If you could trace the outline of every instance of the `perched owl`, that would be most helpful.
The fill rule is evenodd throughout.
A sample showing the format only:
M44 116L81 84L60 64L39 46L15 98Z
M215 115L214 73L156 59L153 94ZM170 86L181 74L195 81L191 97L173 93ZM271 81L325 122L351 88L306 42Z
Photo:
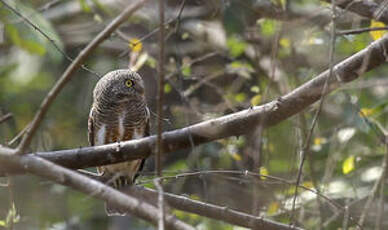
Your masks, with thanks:
M141 138L149 135L149 120L150 114L146 104L144 85L143 81L140 75L127 69L111 71L101 78L96 85L93 94L93 102L88 121L88 137L90 145L101 145L109 143ZM125 185L129 185L133 183L139 172L142 168L145 160L141 159L103 166L97 168L99 174L112 178L112 187L118 189ZM107 215L124 215L124 212L106 206Z

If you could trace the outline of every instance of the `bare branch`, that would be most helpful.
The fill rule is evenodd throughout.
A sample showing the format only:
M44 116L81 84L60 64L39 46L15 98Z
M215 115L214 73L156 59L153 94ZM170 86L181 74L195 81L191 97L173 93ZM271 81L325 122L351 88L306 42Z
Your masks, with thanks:
M346 10L348 10L362 16L380 21L386 23L388 23L388 11L385 10L385 8L384 4L379 4L378 2L366 0L356 0L358 1L350 0L337 0L336 5ZM331 0L325 0L323 1L330 2L334 2Z
M158 192L157 197L157 206L159 210L159 214L158 219L159 217L158 226L158 230L164 230L165 228L165 214L163 190L162 186L160 182L161 181L159 178L155 178L157 179L154 179L154 184L157 189Z
M231 224L249 228L272 230L277 229L281 230L286 229L301 229L301 228L280 223L261 217L234 210L225 206L221 206L191 199L185 196L173 194L161 191L134 185L123 190L124 194L129 194L142 200L146 200L155 206L159 203L161 192L165 201L170 207L187 212L194 213L198 215L223 221ZM224 170L201 170L203 171L187 172L171 176L163 176L156 179L161 180L175 179L179 178L217 174L223 174L237 176L248 176L257 179L264 177L269 180L271 180L289 185L293 185L296 183L282 178L246 171ZM327 201L331 206L342 210L341 205L322 194L316 192L314 189L308 188L302 185L297 186L316 195ZM102 176L82 170L82 173L87 176L102 182L105 182L110 179ZM155 182L155 178L151 180L144 183Z
M44 99L28 128L25 135L22 140L18 147L17 153L23 154L30 143L36 131L44 117L49 107L52 103L61 90L65 85L71 78L73 73L80 67L82 63L100 43L106 39L110 34L114 32L117 27L121 24L129 17L148 0L140 0L130 5L121 13L82 50L76 58L70 65L66 70L61 77L55 84Z
M346 30L339 31L335 34L338 35L344 35L359 34L361 33L375 31L388 30L388 27L369 27L365 28L361 28Z
M303 168L306 157L306 153L310 152L311 141L315 127L322 110L326 94L329 85L328 83L331 78L333 78L334 68L334 55L335 51L336 31L336 20L337 16L336 9L336 1L332 0L332 12L333 16L332 16L331 39L329 57L329 75L325 80L318 108L315 113L313 118L312 123L307 136L303 147L301 150L301 157L297 177L294 195L293 199L292 206L291 220L293 220L295 211L295 206L298 193L298 186L302 179ZM322 226L322 221L320 218L320 226Z
M214 119L209 120L176 130L163 133L163 149L165 154L192 146L192 144L197 145L227 137L241 135L250 131L261 119L266 119L263 123L266 128L274 125L296 114L321 98L322 94L322 89L327 78L329 78L329 69L286 95L263 105L254 107ZM150 155L156 143L156 136L151 136L145 138L123 142L120 142L120 149L117 143L99 146L81 148L48 152L35 153L35 155L49 160L69 168L85 168L144 158ZM358 78L360 74L360 69L368 71L378 66L386 61L388 42L388 37L384 37L372 43L366 48L341 62L334 67L333 71L334 77L328 80L328 93L342 86L344 83L352 81ZM13 169L6 165L0 168L0 173L11 172ZM368 59L364 58L369 55Z
M163 126L162 128L163 120L163 108L164 86L164 40L165 36L164 15L164 6L165 2L163 0L159 0L159 29L159 46L158 69L158 85L157 108L157 143L156 148L155 169L158 176L162 176L161 163L161 156L163 152L163 145L162 132Z
M301 228L280 223L261 217L259 217L242 212L234 210L224 206L224 207L196 200L191 199L187 197L164 192L163 195L166 202L173 208L188 212L193 213L210 218L223 221L231 224L244 227L258 229L275 230L283 230L288 229L301 230ZM125 191L125 193L148 200L154 203L156 203L158 195L158 191L153 190L148 188L144 188L136 186L134 186L129 189Z
M39 157L23 156L13 154L9 154L7 151L3 152L0 148L0 162L3 166L8 164L23 168L28 172L33 174L73 188L74 189L81 191L89 195L106 201L120 208L128 210L131 214L148 221L156 225L158 222L158 212L157 208L145 202L131 196L122 193L112 188L73 171L62 167ZM185 230L194 230L194 228L180 221L173 216L166 216L165 222L168 229Z
M377 195L381 186L383 186L385 179L386 181L388 170L388 151L387 153L388 147L388 137L385 131L385 146L386 150L383 161L382 166L382 171L381 175L378 180L377 179L375 183L367 200L360 217L358 224L362 227L367 217L368 211L369 211L373 201Z
M4 115L5 116L0 117L0 124L4 122L13 117L12 113L8 113Z

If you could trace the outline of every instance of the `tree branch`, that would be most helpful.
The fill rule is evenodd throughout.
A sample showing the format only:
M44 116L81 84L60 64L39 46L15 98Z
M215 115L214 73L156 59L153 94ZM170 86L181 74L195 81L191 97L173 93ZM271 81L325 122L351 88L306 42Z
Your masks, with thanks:
M387 24L388 22L388 11L385 11L386 7L384 6L385 2L382 2L381 4L374 1L364 0L356 0L358 1L350 0L337 0L336 5L346 10L352 11L353 12L359 15L372 19L383 22ZM331 0L323 0L330 3L333 1Z
M189 147L193 144L197 145L223 138L240 135L248 132L263 118L265 128L272 126L296 114L321 98L322 94L322 89L327 78L329 78L329 70L326 71L284 96L260 106L256 106L245 110L217 118L205 121L180 129L163 133L163 147L164 153L168 153ZM49 152L43 152L32 154L43 158L69 168L84 168L97 166L144 158L150 155L156 143L156 136L151 136L145 138L100 146L89 147ZM336 65L333 70L333 77L328 80L328 93L338 88L344 83L357 79L359 75L376 67L385 62L387 57L388 37L384 37L372 43L367 47ZM0 168L0 173L11 172L17 172L17 168L12 169L9 165L5 165ZM13 151L9 149L6 151Z
M157 144L156 148L155 169L158 176L162 176L162 169L161 156L163 153L163 141L162 137L163 127L162 128L163 120L163 109L164 87L164 43L165 37L164 14L164 8L165 2L162 0L158 0L159 14L159 39L158 44L159 44L158 67L158 85L157 108Z
M126 195L102 183L87 177L68 169L64 168L46 160L38 157L33 157L26 155L22 156L20 155L10 154L7 151L3 152L1 147L0 152L0 163L3 165L12 165L16 167L24 168L25 171L33 174L73 188L74 189L81 191L89 195L106 201L122 209L128 210L131 214L157 225L158 221L158 211L156 207L134 197L130 195ZM185 230L193 230L195 229L171 215L167 215L165 221L165 223L168 229Z
M0 117L0 124L4 122L13 117L13 114L12 113L8 113L4 115L5 116Z
M36 131L44 117L49 107L53 102L56 97L60 91L71 78L73 73L80 67L83 62L99 44L107 38L112 33L130 16L148 0L140 0L130 5L118 16L102 31L82 50L66 70L61 77L55 84L44 99L41 104L31 123L18 147L17 153L23 154L30 143Z
M194 200L184 196L163 192L164 198L168 205L176 209L192 213L214 219L223 221L231 224L248 228L272 230L283 230L288 229L301 230L301 228L280 223L261 217L256 216L252 215L225 207L220 206L203 202L202 201ZM156 204L158 197L158 191L147 188L137 186L133 186L123 192L127 194L149 201Z

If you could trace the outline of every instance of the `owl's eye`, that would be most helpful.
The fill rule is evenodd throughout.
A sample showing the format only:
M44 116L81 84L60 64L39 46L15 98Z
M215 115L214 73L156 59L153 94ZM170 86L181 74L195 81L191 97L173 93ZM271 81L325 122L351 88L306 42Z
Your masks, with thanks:
M132 87L134 83L132 80L129 79L125 81L125 85L128 87Z

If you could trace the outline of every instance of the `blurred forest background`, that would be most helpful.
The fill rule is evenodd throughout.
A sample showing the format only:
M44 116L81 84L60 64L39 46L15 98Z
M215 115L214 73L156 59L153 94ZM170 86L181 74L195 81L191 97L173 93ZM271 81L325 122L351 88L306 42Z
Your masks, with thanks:
M356 229L356 224L363 212L367 213L363 229L384 229L388 228L387 212L388 190L383 186L373 189L380 179L384 182L382 164L386 149L381 140L382 131L387 124L388 79L384 79L388 66L383 65L331 94L326 98L311 140L301 182L304 188L299 188L294 211L292 207L301 154L319 103L271 128L252 127L251 133L243 136L227 138L163 156L163 174L170 177L163 182L166 191L272 219L287 224L292 222L307 229ZM166 60L165 67L166 72L164 118L164 130L172 130L241 110L273 100L287 93L330 67L330 51L334 46L334 64L359 51L383 35L382 31L372 32L348 33L347 29L385 27L382 23L338 7L335 14L335 43L333 43L332 5L324 0L166 0L165 18L168 23L165 41ZM120 27L119 31L101 44L84 64L91 72L81 68L66 86L50 109L33 142L31 151L46 151L87 146L87 119L92 99L92 91L99 77L112 70L127 67L131 56L145 81L148 104L153 112L152 121L156 120L158 36L158 1L150 1ZM18 141L12 140L31 120L48 91L70 63L45 37L0 3L0 116L12 113L12 118L0 124L0 144L14 146ZM46 230L79 229L85 230L154 229L150 224L133 217L107 217L102 202L63 186L29 175L13 177L12 190L6 186L0 186L0 229L8 229L7 216L14 216L13 229L42 229ZM47 0L19 1L8 2L43 31L70 57L74 57L132 0ZM244 229L223 222L172 209L173 214L200 229ZM142 174L138 179L137 184L153 187L154 159L150 157ZM369 210L363 209L372 193L375 199ZM317 195L305 188L316 190L328 199L317 199ZM262 176L243 175L245 169ZM387 1L375 0L385 10ZM156 123L152 122L152 134L156 133ZM182 172L203 172L185 176ZM7 184L7 178L0 178L1 184Z

